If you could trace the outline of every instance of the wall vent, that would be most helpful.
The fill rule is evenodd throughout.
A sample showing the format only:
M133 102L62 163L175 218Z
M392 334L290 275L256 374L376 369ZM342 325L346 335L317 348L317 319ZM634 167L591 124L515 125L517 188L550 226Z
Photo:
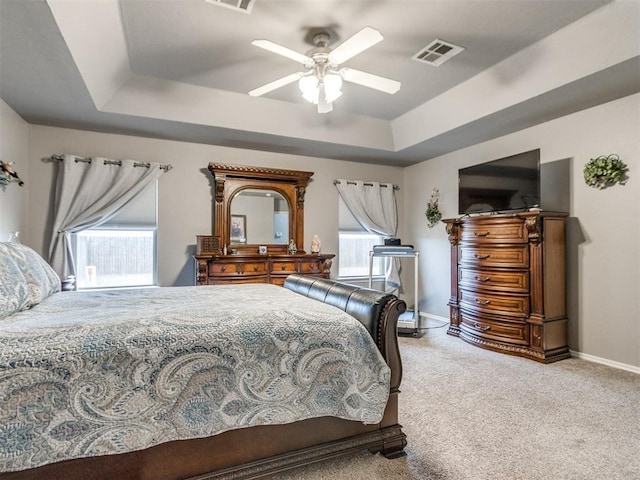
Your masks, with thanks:
M204 0L205 2L221 6L245 13L250 13L254 3L255 3L255 0Z
M439 66L449 60L456 55L462 52L464 48L445 41L440 39L435 39L411 58L417 61L429 64L433 66Z

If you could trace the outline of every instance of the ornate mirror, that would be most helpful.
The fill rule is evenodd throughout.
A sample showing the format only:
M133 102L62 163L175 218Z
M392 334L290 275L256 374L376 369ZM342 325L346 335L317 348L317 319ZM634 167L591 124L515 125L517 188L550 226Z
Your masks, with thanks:
M230 201L230 235L229 244L232 248L236 244L253 244L258 245L281 244L288 244L290 239L289 232L290 206L286 198L276 190L247 188L239 191Z
M213 236L220 239L220 248L224 245L229 249L239 254L256 254L259 246L266 246L269 253L286 253L289 242L292 238L301 251L303 247L304 237L304 198L306 186L313 172L298 171L235 165L222 165L210 163L208 168L214 176L215 188L213 230Z

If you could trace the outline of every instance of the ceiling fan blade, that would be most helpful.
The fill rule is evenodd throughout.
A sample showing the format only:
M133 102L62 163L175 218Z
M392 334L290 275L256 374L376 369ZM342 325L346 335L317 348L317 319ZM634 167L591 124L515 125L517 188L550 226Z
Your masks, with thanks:
M330 61L335 64L340 64L344 62L381 41L383 40L382 34L377 30L370 27L365 27L331 51L329 55Z
M365 72L349 68L342 68L340 72L344 80L378 90L386 93L393 94L400 90L401 83L397 81Z
M302 64L306 64L313 63L313 59L310 57L275 43L268 40L255 40L250 43L255 46L288 58Z
M286 85L294 82L299 79L302 75L302 73L298 72L286 76L252 90L248 92L250 96L257 97L276 89Z

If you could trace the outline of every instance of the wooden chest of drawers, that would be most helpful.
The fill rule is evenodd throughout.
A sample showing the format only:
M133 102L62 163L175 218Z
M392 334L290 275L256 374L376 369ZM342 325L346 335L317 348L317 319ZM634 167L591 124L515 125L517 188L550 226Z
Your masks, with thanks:
M451 245L451 273L450 324L448 332L480 347L522 356L547 363L569 357L567 334L565 271L565 214L540 211L468 217L444 220Z
M287 276L293 273L298 273L320 277L329 278L333 254L257 255L242 254L238 255L226 255L205 254L194 256L196 263L196 285L207 285L249 283L269 283L279 285L283 285Z

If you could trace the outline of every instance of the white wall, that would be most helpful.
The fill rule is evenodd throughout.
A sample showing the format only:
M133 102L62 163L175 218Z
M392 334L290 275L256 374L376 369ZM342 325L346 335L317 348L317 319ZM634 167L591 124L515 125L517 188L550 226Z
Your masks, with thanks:
M572 350L640 368L640 93L464 149L406 168L404 172L405 231L407 237L421 252L420 305L423 312L448 317L447 301L450 295L450 245L443 225L427 229L424 213L432 187L440 188L441 195L440 206L445 218L457 216L457 174L459 168L537 148L541 149L542 169L554 162L569 164L568 198L570 206L568 228L568 293L569 345ZM585 185L582 172L584 165L590 158L615 152L629 166L630 179L626 186L617 186L601 191Z
M302 170L315 172L307 188L305 198L305 246L297 246L308 251L313 234L318 234L322 241L322 252L337 253L338 241L338 193L332 181L337 178L356 179L395 183L402 187L403 176L401 168L316 158L136 137L39 126L31 126L29 140L31 168L39 173L31 180L30 201L44 208L32 209L29 224L34 248L43 253L49 233L46 226L51 203L50 199L55 165L43 159L54 154L70 153L85 156L102 156L112 158L129 158L145 162L152 161L173 164L173 169L163 175L159 182L158 256L158 279L162 286L193 284L194 270L191 256L195 251L196 235L211 235L213 210L212 177L206 166L211 162L226 164L238 164ZM398 194L399 210L403 209L402 196ZM336 261L332 273L337 274Z
M0 99L0 159L4 162L15 162L14 169L25 183L21 188L16 182L0 188L0 241L4 241L10 232L19 231L21 240L24 244L28 239L25 231L28 205L28 192L30 188L28 160L28 139L29 125L10 108L4 101Z

